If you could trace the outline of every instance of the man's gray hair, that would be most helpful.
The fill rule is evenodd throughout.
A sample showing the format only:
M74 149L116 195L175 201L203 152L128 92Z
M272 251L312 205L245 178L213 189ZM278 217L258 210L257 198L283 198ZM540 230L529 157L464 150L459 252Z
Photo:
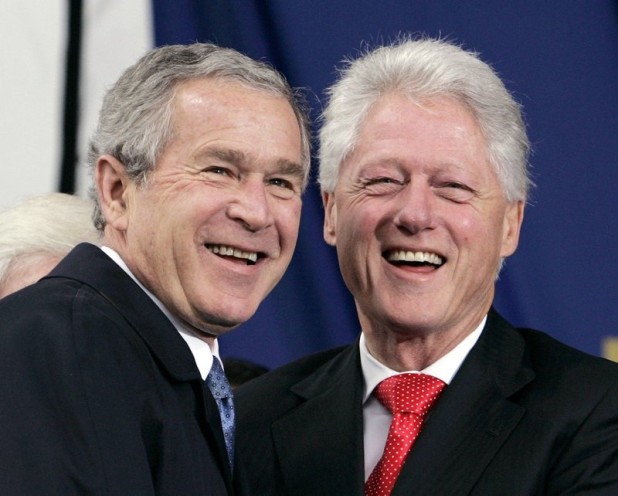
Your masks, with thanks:
M263 91L287 100L291 106L297 119L301 136L302 155L306 184L310 168L310 146L311 140L305 101L301 94L290 87L283 75L265 63L254 60L232 49L205 43L197 43L188 45L170 45L153 49L126 70L105 95L99 117L98 126L90 141L87 162L92 171L99 157L104 154L109 154L123 163L128 175L141 186L154 169L158 157L168 144L173 132L173 102L178 85L186 81L204 78L211 78L241 83L252 89ZM94 217L95 226L102 232L105 222L100 210L96 190L93 185L90 193L96 205Z
M356 145L359 130L371 106L387 93L401 93L418 102L440 96L451 97L465 105L474 115L486 141L489 160L494 167L508 201L525 201L532 183L529 174L528 158L530 146L520 108L493 69L479 58L478 54L467 51L447 41L426 38L415 40L404 38L389 46L383 46L365 53L356 60L348 61L338 81L327 90L329 101L321 117L322 125L320 132L319 179L322 191L331 192L335 190L340 166Z

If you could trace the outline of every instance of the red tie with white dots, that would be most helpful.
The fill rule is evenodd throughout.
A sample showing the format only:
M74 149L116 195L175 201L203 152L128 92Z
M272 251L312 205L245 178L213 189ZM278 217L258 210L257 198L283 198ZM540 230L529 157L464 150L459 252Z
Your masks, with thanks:
M388 434L383 454L381 458L365 484L365 496L386 496L390 495L407 455L410 450L422 427L426 415L447 384L431 375L413 373L407 373L390 377L379 384L374 391L374 396L394 415Z

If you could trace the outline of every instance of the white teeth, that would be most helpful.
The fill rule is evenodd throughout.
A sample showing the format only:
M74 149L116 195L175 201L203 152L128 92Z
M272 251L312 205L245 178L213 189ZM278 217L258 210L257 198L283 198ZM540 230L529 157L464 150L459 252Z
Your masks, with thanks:
M439 256L433 253L427 252L416 252L400 250L388 253L387 257L388 261L399 262L420 262L429 263L433 265L443 265L443 259Z
M220 255L227 256L231 256L242 259L245 259L252 262L256 262L258 257L257 253L253 252L247 252L236 249L228 246L222 245L207 245L206 248L212 252Z

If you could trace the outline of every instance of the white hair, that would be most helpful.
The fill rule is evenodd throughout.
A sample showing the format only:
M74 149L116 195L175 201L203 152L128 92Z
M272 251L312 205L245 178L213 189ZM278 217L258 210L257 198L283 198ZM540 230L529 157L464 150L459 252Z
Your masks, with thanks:
M479 58L478 54L467 51L447 41L427 38L415 40L404 38L391 45L368 51L356 60L349 60L342 70L340 79L327 90L328 103L321 117L319 164L319 181L322 191L331 192L335 190L340 166L355 147L360 127L370 108L386 93L400 93L418 102L440 96L452 97L467 107L473 114L486 140L489 160L494 167L508 201L525 201L532 183L529 174L528 158L530 146L520 108L493 69Z
M62 258L76 245L81 242L99 243L99 235L92 222L93 206L92 202L76 196L60 193L50 193L27 199L13 206L0 211L0 289L6 284L13 274L24 271L28 266L39 263L43 258Z

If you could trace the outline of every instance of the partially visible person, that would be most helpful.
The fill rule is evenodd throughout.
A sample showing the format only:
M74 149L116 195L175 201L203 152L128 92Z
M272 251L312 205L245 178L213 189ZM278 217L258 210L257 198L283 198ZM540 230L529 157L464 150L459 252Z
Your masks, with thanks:
M238 476L233 483L235 418L232 392L220 361L217 338L250 318L284 273L295 249L310 158L307 116L297 94L274 68L229 49L205 43L156 47L127 69L105 95L96 131L90 141L89 164L93 172L94 224L102 234L101 247L80 243L42 280L0 300L0 494L10 496L58 495L213 496L234 494L234 484L244 487Z
M320 181L325 207L324 238L336 248L342 276L354 297L360 323L361 337L353 345L308 357L267 374L238 389L238 457L247 468L254 495L332 496L439 495L511 496L558 495L606 496L618 494L618 364L579 352L536 330L513 328L493 307L495 281L503 261L516 250L530 183L528 172L528 141L520 109L494 71L476 55L444 40L405 40L369 52L349 64L331 88L320 134Z
M268 372L268 368L248 360L231 357L227 357L222 359L226 375L233 389L245 384L251 380L256 378Z
M91 201L72 195L61 193L48 193L26 199L11 207L0 210L0 298L16 291L37 281L52 270L64 256L79 243L84 242L98 244L100 237L92 222L93 206Z

